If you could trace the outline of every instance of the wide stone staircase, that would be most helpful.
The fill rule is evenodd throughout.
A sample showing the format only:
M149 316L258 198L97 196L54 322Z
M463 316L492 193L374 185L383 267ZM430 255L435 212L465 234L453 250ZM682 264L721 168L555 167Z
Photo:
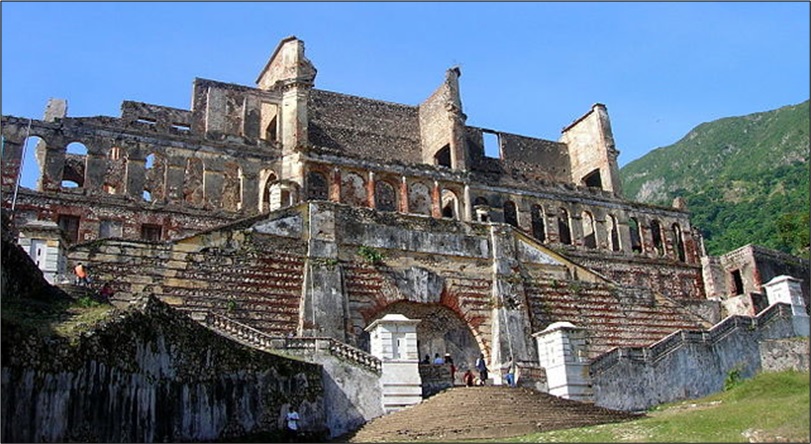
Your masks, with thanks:
M345 438L350 442L399 442L419 440L434 440L441 441L503 438L537 432L579 427L638 419L641 415L607 409L591 404L568 400L526 388L512 388L504 386L488 386L484 387L456 387L448 389L410 408L377 418L366 424L353 435Z

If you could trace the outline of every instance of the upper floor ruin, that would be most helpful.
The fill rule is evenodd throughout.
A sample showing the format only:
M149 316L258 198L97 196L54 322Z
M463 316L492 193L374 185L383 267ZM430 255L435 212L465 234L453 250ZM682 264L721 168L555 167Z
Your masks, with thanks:
M325 200L388 211L470 221L508 222L547 243L569 248L669 258L696 264L701 249L684 208L666 208L631 202L622 197L615 145L606 106L599 103L564 128L557 142L466 125L459 86L460 68L450 68L438 88L416 107L315 89L316 68L305 56L304 43L293 36L282 40L252 87L198 78L194 80L190 111L124 100L120 117L69 117L65 100L51 100L42 121L3 115L3 186L10 190L16 183L25 144L36 151L40 174L35 192L23 189L9 203L24 220L49 219L59 223L73 242L109 237L161 240L176 238L232 220L311 200ZM491 158L485 151L485 139L495 141L499 155Z

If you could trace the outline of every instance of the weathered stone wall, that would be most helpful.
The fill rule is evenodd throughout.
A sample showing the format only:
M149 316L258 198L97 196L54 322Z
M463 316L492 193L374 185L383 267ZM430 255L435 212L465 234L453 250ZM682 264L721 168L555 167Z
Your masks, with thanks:
M330 438L334 438L356 430L365 423L384 414L382 399L382 389L379 380L380 376L366 368L352 364L326 353L301 352L294 354L307 360L319 364L322 368L322 382L324 390L325 420Z
M705 396L722 390L725 379L730 371L737 370L742 378L749 378L763 369L760 344L767 340L795 336L791 318L791 308L785 304L777 304L755 318L740 316L729 317L708 331L695 330L677 332L656 343L644 348L620 348L603 355L591 364L591 372L595 403L600 406L622 410L643 410L659 404Z
M765 340L760 343L760 353L762 370L770 372L778 371L791 370L802 372L809 372L809 341L808 337L798 337L787 339Z
M421 163L420 136L418 109L415 107L373 100L314 89L311 93L308 108L310 143L315 147L328 150L333 153L345 155L361 159L372 159L385 162Z
M324 393L320 366L277 356L237 345L208 330L156 300L150 299L143 305L116 316L72 342L66 339L45 339L30 335L21 327L4 321L2 340L3 442L53 442L57 441L112 442L188 442L233 439L252 434L264 433L277 436L283 425L284 416L290 407L298 408L304 430L321 433L325 431Z

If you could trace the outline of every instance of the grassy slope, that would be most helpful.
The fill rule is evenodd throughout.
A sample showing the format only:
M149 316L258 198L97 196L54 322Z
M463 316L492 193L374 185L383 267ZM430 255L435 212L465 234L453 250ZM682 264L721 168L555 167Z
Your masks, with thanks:
M705 398L661 406L649 412L649 417L636 421L533 434L499 441L504 442L740 442L809 442L809 372L787 372L763 373L729 390Z
M702 230L710 254L720 254L748 243L754 243L796 254L807 254L809 199L809 101L801 104L741 117L724 118L700 125L675 144L655 150L623 167L621 171L626 196L639 201L669 205L676 196L684 196L694 216L693 223Z

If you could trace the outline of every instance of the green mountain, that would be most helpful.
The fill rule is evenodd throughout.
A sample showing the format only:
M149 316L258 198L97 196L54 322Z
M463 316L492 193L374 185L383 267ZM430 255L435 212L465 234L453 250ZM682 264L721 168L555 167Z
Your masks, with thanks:
M656 149L620 169L625 196L637 201L670 206L675 197L684 197L692 214L692 223L702 231L708 254L719 255L749 243L756 244L794 254L809 257L809 100L800 104L739 117L725 118L701 124L673 145Z

